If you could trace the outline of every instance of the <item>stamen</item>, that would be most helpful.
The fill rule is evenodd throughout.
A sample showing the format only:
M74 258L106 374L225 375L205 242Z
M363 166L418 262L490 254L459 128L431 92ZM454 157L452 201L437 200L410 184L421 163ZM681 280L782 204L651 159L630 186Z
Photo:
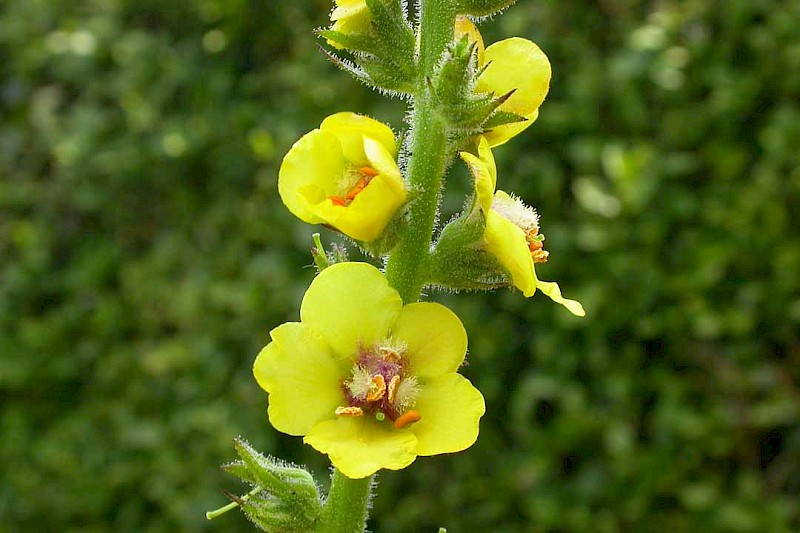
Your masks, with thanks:
M358 417L363 415L363 411L360 407L352 406L347 406L345 407L341 406L336 408L335 413L336 415L346 417Z
M549 252L544 250L537 250L532 252L532 258L535 263L546 263L549 256Z
M401 429L407 426L420 420L421 416L419 412L414 410L411 410L406 412L394 421L394 427L397 429Z
M359 193L363 191L375 176L379 175L379 171L369 166L359 167L357 171L361 176L351 188L346 193L344 197L338 196L329 196L328 198L334 205L346 207L352 202Z
M372 178L371 176L364 176L358 180L355 184L345 195L345 200L353 201L357 195L368 185Z
M380 172L371 167L367 166L363 166L358 169L358 171L366 176L373 177L377 176Z
M368 402L373 402L382 399L386 392L387 387L383 376L379 374L372 377L370 386L369 391L366 398Z
M388 394L387 399L390 404L394 404L395 399L398 386L400 382L400 378L398 375L394 375L391 379L388 385Z

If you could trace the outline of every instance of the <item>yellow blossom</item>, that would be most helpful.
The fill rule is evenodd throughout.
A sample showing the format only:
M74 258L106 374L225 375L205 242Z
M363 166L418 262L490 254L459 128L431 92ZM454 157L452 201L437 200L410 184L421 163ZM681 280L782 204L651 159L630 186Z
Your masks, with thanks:
M368 242L378 237L392 218L406 201L406 192L402 176L396 162L397 150L394 135L389 127L368 117L344 111L327 117L318 128L305 135L293 145L282 162L279 173L278 186L282 201L294 215L308 223L329 225L356 240Z
M499 96L514 91L512 95L500 106L499 110L520 115L528 120L494 127L484 132L490 147L501 145L524 130L534 122L538 116L538 110L548 93L551 76L551 68L548 58L536 44L526 39L515 37L497 42L484 49L483 39L474 24L465 17L458 17L455 29L456 38L466 34L470 40L476 43L479 68L484 68L477 80L476 92L489 92Z
M381 469L403 469L418 457L461 451L475 443L485 406L481 393L465 378L456 372L464 361L467 345L466 333L458 317L445 307L435 303L414 303L403 306L401 298L378 269L365 263L338 263L322 271L311 284L303 299L300 312L301 321L283 324L270 331L271 341L256 358L253 371L259 385L269 393L269 420L278 431L304 437L304 442L329 456L333 465L349 478L363 478Z
M493 256L509 274L514 285L523 292L525 297L531 297L537 289L578 316L585 316L585 311L579 302L564 298L557 283L538 280L534 264L546 262L549 254L543 248L544 237L539 230L539 217L535 210L524 204L520 199L501 190L495 191L497 178L495 162L488 142L482 135L478 140L478 156L465 152L460 153L461 157L467 164L475 180L476 196L475 208L481 211L485 219L484 242L485 249Z

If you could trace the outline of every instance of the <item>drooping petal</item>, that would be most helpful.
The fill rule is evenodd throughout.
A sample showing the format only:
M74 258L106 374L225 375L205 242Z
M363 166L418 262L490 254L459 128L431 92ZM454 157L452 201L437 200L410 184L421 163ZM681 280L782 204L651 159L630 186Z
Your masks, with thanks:
M347 262L333 265L325 269L313 280L302 301L300 313L302 322L319 334L332 347L337 358L348 359L354 356L360 343L366 346L374 344L387 336L402 307L401 298L378 269L366 263Z
M585 311L581 303L577 301L564 298L562 295L560 288L556 282L548 282L540 280L537 280L537 288L553 300L553 301L562 305L575 315L581 317L585 316Z
M340 141L345 159L352 164L357 165L367 164L368 160L364 152L364 138L373 139L383 145L394 160L397 154L395 138L390 128L384 124L369 117L350 112L341 112L326 117L320 126L321 130L331 133Z
M303 221L314 224L324 222L318 215L314 214L312 207L338 191L340 181L345 172L346 164L339 140L331 133L316 129L305 135L295 143L284 158L279 171L278 184L279 193L283 202L292 213Z
M418 440L416 454L423 456L457 452L466 449L474 443L479 433L479 420L485 412L485 403L482 394L464 377L455 373L449 373L424 383L414 409L421 413L421 419L410 427Z
M327 344L305 324L290 322L279 326L270 332L272 340L258 355L253 367L253 373L259 385L269 393L269 420L277 430L292 435L303 435L322 420L335 417L334 410L345 400L340 385L342 372Z
M329 455L332 464L346 476L353 479L364 478L383 468L394 470L405 468L416 459L417 437L410 431L397 431L390 424L382 423L367 417L348 418L343 417L333 420L327 420L315 425L304 438L304 442L321 452Z
M536 44L526 39L516 37L497 42L486 48L484 57L487 66L479 78L476 88L476 92L493 92L498 96L514 90L510 98L500 106L501 110L523 116L527 121L497 127L485 133L490 145L495 146L503 143L529 126L538 117L538 109L548 92L551 76L551 67L546 55Z
M509 273L515 286L522 291L525 297L529 297L533 295L536 289L536 279L533 260L528 245L525 234L520 228L490 209L486 214L486 226L484 234L487 249Z
M467 334L460 320L451 310L437 303L423 302L409 304L402 309L392 330L392 337L407 344L407 355L412 373L421 378L431 378L455 372L463 363L467 347Z

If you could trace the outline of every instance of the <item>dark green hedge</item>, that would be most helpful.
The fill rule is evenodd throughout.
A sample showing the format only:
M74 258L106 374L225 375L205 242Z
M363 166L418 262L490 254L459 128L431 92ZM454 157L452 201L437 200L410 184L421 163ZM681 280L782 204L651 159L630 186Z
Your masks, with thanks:
M485 393L488 409L478 443L464 454L420 460L404 472L382 474L373 514L375 531L525 532L540 531L791 531L800 528L800 68L800 4L790 1L522 0L506 14L482 25L487 42L516 34L535 40L548 53L554 68L553 87L534 128L496 151L502 188L514 191L539 209L552 261L538 271L585 304L589 316L577 320L539 295L528 301L508 291L493 294L431 295L457 311L471 336L468 376ZM311 278L310 229L289 215L277 198L276 177L281 157L296 139L334 111L359 110L401 128L405 104L379 98L331 66L317 50L311 30L325 24L332 3L326 0L86 0L8 0L0 4L0 433L0 531L247 531L248 523L235 513L207 524L203 511L225 503L218 489L242 490L216 466L233 458L232 438L241 433L262 451L307 464L324 480L328 463L298 440L275 433L266 421L266 399L251 377L250 366L273 326L296 317L301 296ZM445 218L456 210L468 185L464 169L452 169Z

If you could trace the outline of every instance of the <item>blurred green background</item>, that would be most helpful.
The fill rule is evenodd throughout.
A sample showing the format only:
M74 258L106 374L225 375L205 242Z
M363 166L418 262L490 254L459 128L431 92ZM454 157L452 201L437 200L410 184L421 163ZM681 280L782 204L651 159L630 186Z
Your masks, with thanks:
M578 320L540 295L528 300L515 293L431 295L456 310L470 334L468 377L485 393L488 409L478 443L466 453L419 460L403 472L382 472L370 527L377 532L435 531L441 525L453 532L689 531L775 532L800 530L800 3L793 1L523 0L505 14L481 25L487 43L516 34L536 41L548 54L555 70L551 91L533 128L496 151L501 185L539 208L552 260L538 272L584 303L589 316ZM250 366L273 326L296 318L301 297L313 275L309 252L311 228L294 219L280 203L275 182L281 158L295 140L336 110L361 111L401 129L405 103L380 98L325 61L311 30L326 24L330 0L2 0L0 9L0 531L249 531L249 523L237 512L207 523L203 512L226 503L218 489L244 490L217 466L234 458L232 439L240 433L265 452L308 465L327 483L327 461L297 439L274 432L266 419L266 398L251 376ZM444 218L457 211L469 182L459 163L450 174Z

